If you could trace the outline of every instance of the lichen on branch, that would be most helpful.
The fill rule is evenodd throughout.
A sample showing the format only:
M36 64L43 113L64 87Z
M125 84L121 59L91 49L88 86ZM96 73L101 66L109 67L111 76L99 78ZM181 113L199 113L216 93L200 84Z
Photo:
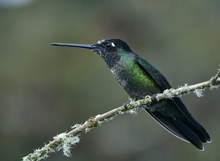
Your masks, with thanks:
M111 120L117 116L122 115L126 113L134 114L138 108L142 105L146 105L150 106L151 104L156 103L162 100L168 99L172 99L174 97L179 97L183 95L191 93L195 93L199 97L203 96L204 89L208 89L218 88L220 85L220 70L218 70L217 74L209 80L204 82L192 85L185 85L176 89L167 89L162 93L156 94L152 96L146 96L145 98L137 100L131 100L127 103L121 106L111 110L102 114L99 114L93 117L91 117L82 124L75 124L69 132L65 132L58 135L52 138L54 139L47 144L24 157L23 156L23 161L38 161L46 159L50 153L53 153L62 150L65 156L71 156L70 148L76 144L80 141L80 136L99 126L103 123Z

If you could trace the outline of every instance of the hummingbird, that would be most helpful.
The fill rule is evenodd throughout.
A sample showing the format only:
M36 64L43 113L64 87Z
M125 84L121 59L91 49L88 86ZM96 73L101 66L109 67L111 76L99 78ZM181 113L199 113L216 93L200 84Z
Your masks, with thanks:
M106 39L93 44L82 44L60 43L51 43L51 45L57 46L61 46L82 48L89 49L103 58L112 73L116 79L119 83L124 89L130 97L130 98L135 100L143 98L148 95L154 95L163 92L164 90L172 88L168 81L162 73L147 61L131 50L127 43L120 39ZM195 120L179 97L164 100L150 106L144 105L140 106L157 122L169 132L178 138L182 140L192 144L200 150L204 150L203 143L207 143L211 142L210 136L202 126Z

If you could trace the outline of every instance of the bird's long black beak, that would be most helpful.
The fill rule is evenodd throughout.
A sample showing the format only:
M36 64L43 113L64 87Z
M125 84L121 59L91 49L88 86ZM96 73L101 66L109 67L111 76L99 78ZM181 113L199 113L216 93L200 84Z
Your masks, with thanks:
M96 44L78 44L64 43L51 43L51 45L55 46L59 46L72 47L76 47L80 48L91 49L92 50L97 48L99 46Z

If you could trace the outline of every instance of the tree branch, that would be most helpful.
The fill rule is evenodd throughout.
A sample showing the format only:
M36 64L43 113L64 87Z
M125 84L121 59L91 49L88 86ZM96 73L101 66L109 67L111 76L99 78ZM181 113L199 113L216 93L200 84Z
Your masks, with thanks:
M168 89L166 90L162 93L156 94L152 96L146 96L145 98L137 100L130 100L130 102L123 105L119 107L102 114L99 114L93 117L91 117L83 123L81 124L75 124L69 132L65 132L53 137L53 140L51 141L43 147L34 151L34 152L27 155L28 156L23 157L23 161L39 161L48 157L49 157L49 154L58 151L62 150L65 156L70 156L71 154L70 150L72 146L79 142L80 140L79 136L82 134L86 133L105 122L111 120L117 116L127 113L131 113L131 114L136 112L136 109L142 105L146 105L150 106L152 104L162 100L174 98L172 97L180 97L181 95L188 94L193 92L199 97L203 95L203 91L208 88L212 89L213 88L218 88L220 84L220 70L218 70L217 74L209 80L204 82L192 85L185 85L179 88L175 89Z

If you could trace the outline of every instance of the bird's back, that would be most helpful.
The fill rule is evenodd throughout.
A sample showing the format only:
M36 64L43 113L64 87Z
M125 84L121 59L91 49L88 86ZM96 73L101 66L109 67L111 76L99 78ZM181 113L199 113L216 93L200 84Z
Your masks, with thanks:
M166 89L172 88L171 87L166 78L155 68L145 60L141 58L136 55L131 55L130 57L126 57L122 58L111 70L114 75L118 81L123 87L132 99L136 99L145 97L146 95L150 95L162 92ZM173 99L162 101L150 107L144 106L143 107L155 120L167 130L174 135L179 138L183 140L191 143L201 150L203 150L203 143L210 142L211 139L205 129L194 119L185 106L179 98L173 98Z

